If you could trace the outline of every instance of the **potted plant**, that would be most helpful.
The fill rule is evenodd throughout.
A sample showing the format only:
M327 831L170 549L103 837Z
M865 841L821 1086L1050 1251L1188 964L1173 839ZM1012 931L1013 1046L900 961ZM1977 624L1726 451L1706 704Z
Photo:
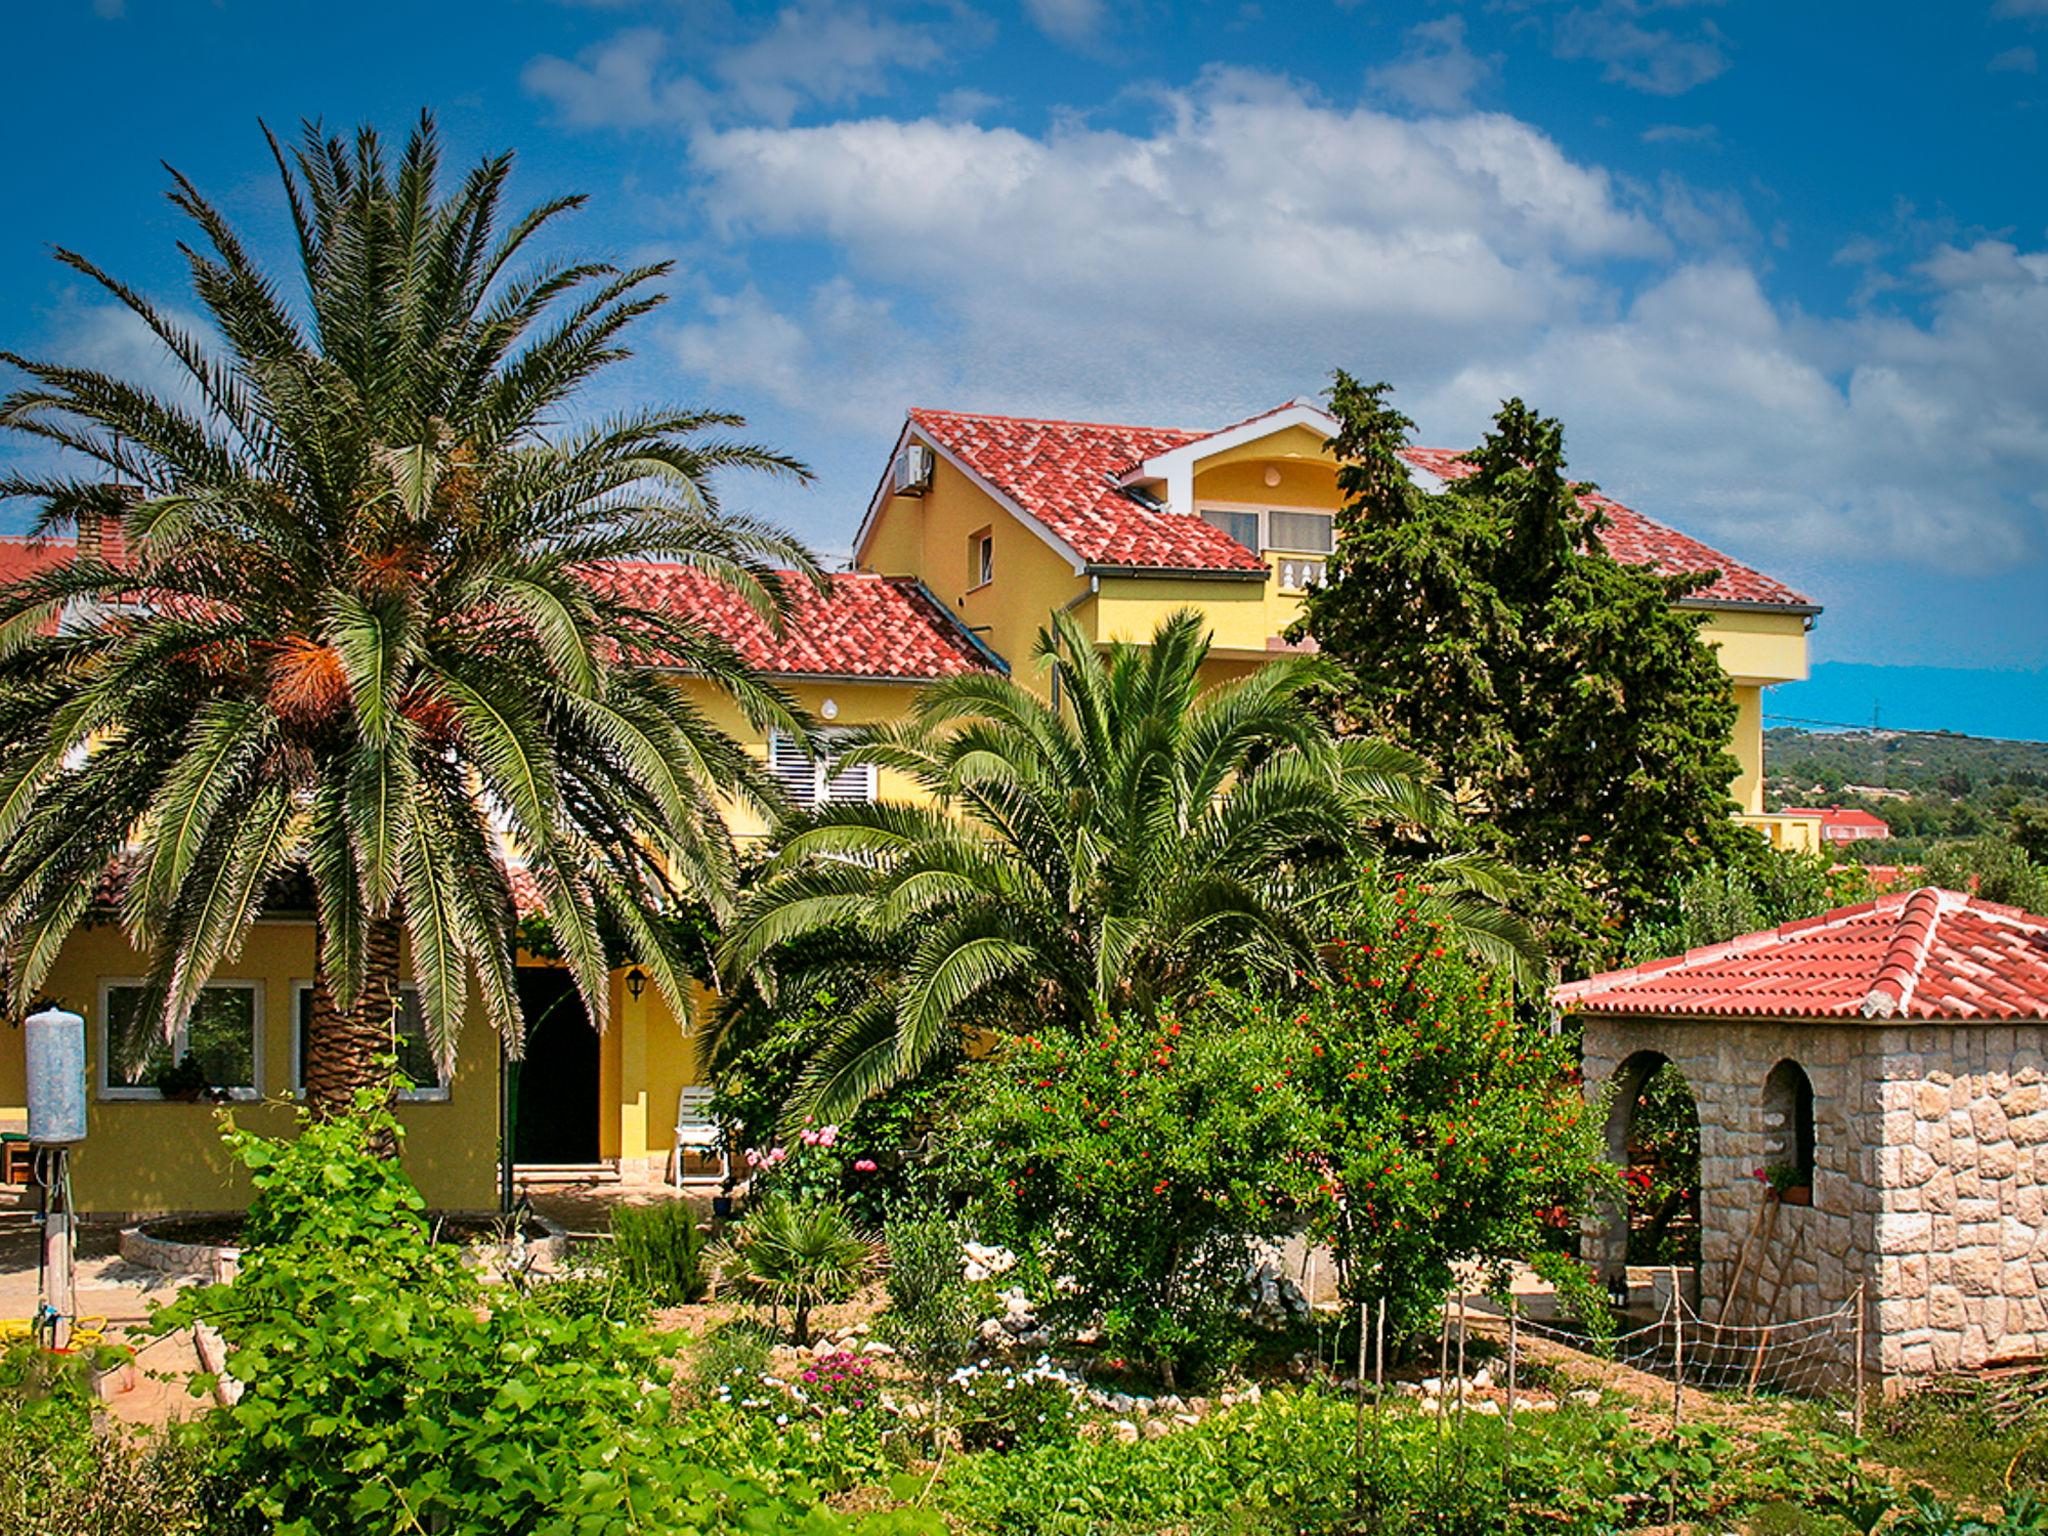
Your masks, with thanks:
M1771 1165L1758 1171L1758 1176L1767 1186L1769 1196L1786 1205L1809 1206L1813 1203L1810 1176L1795 1166L1781 1163Z
M164 1100L187 1103L198 1102L211 1096L212 1086L204 1068L188 1053L174 1063L167 1062L153 1074L152 1083Z

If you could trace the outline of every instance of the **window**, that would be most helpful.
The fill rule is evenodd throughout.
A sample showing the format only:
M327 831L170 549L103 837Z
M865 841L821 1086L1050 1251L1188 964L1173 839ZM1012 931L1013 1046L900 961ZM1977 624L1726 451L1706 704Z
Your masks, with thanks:
M1334 514L1323 511L1229 507L1211 507L1200 510L1201 519L1254 552L1281 551L1294 553L1326 555L1334 551Z
M1281 553L1272 565L1281 591L1300 592L1321 584L1325 576L1326 558L1334 549L1334 514L1322 511L1247 507L1213 506L1199 510L1203 520L1254 553Z
M155 1009L144 1007L149 989L143 981L123 978L102 980L100 991L100 1091L106 1099L155 1099L161 1096L152 1081L159 1072L189 1055L205 1073L209 1084L241 1099L260 1096L261 995L254 981L221 981L204 986L187 1019L168 1040L163 1036Z
M1267 513L1267 548L1302 553L1329 554L1334 550L1334 519L1331 513L1276 510Z
M876 797L876 769L872 764L835 769L837 757L830 734L813 737L816 758L806 754L802 746L792 738L773 732L769 739L769 769L799 808L810 809L822 804L872 802Z
M1223 509L1211 509L1200 513L1203 520L1254 553L1260 552L1262 545L1260 526L1260 514L1256 511L1246 511Z
M970 589L988 584L993 580L993 535L991 529L984 529L971 536L969 543L969 575Z
M1766 1168L1786 1168L1794 1185L1812 1186L1815 1160L1814 1092L1808 1075L1796 1061L1782 1059L1769 1073L1764 1086L1764 1160Z
M448 1087L428 1038L418 990L407 986L400 988L400 1004L393 1022L393 1048L400 1073L415 1086L399 1096L407 1101L440 1101L448 1099ZM303 980L293 982L294 1021L291 1087L295 1094L303 1091L313 999L313 983Z

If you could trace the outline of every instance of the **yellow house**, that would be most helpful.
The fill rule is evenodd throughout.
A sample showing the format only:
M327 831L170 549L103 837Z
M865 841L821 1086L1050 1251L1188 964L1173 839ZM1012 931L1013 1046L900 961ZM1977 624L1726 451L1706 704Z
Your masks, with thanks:
M443 1080L411 1008L400 1014L397 1050L408 1076L423 1085L397 1107L407 1130L405 1165L438 1209L488 1210L500 1204L507 1151L520 1179L555 1173L658 1181L667 1171L682 1090L699 1082L688 1031L642 974L628 967L612 974L604 1029L595 1029L564 969L522 954L517 978L528 1035L524 1060L508 1063L489 1024L474 1010L461 1035L453 1072ZM71 1161L78 1210L101 1215L239 1208L248 1186L220 1144L210 1104L167 1101L149 1081L166 1055L198 1059L239 1124L273 1131L289 1125L314 959L311 914L277 911L257 922L240 956L222 968L177 1039L145 1051L134 1007L147 966L107 911L68 941L42 990L87 1020L88 1136ZM781 685L824 731L900 718L917 689L942 676L1002 668L1001 661L912 579L841 573L822 594L804 590L784 634L774 635L739 599L679 566L620 564L606 575L641 602L693 614ZM686 675L678 676L725 728L754 747L798 804L909 794L884 774L808 760L790 740L755 733L728 700ZM0 1126L23 1119L27 1086L18 1020L10 1020L15 1039L0 1049ZM517 868L513 887L523 909L538 905ZM734 831L745 838L766 828L735 812ZM69 553L58 543L35 551L38 563ZM0 580L10 579L6 550L0 550Z
M855 563L860 570L917 577L1034 686L1039 675L1024 664L1034 635L1051 609L1070 610L1097 642L1144 639L1166 612L1194 605L1210 620L1215 642L1210 669L1219 678L1255 665L1276 651L1334 547L1337 463L1326 447L1338 423L1312 402L1298 401L1214 431L1029 419L920 409L911 411L855 541ZM1807 677L1807 632L1820 607L1790 588L1610 498L1593 497L1609 523L1603 541L1617 558L1674 573L1716 573L1712 582L1682 605L1706 614L1705 632L1728 672L1739 715L1731 749L1742 770L1730 788L1740 812L1783 846L1795 837L1763 813L1762 689ZM1431 490L1469 470L1455 451L1415 447L1404 454L1416 481Z
M1146 639L1164 614L1190 605L1204 612L1215 638L1209 670L1219 679L1255 667L1275 653L1332 550L1337 466L1324 446L1336 424L1315 405L1299 401L1213 432L912 410L854 540L854 569L803 599L783 634L773 634L731 593L676 565L618 564L600 578L637 602L699 620L780 684L823 728L828 750L815 762L790 742L755 732L724 697L678 673L718 722L756 751L799 802L906 797L910 786L832 762L831 731L901 717L920 686L973 669L1010 671L1033 688L1045 686L1030 651L1051 610L1067 609L1097 642ZM401 1053L425 1087L400 1107L410 1132L406 1159L433 1205L489 1208L501 1195L501 1149L522 1169L598 1170L629 1181L660 1179L668 1167L680 1097L699 1082L687 1028L636 971L615 973L603 1030L595 1029L562 970L523 956L519 976L528 1037L524 1061L509 1065L481 1018L468 1023L451 1080L438 1082L413 1024L401 1020ZM89 1020L90 1138L74 1161L80 1209L107 1212L226 1208L243 1198L202 1106L163 1102L142 1073L113 1071L127 990L146 968L111 923L81 932L65 948L46 990ZM1733 799L1778 845L1796 846L1805 829L1762 815L1761 690L1806 675L1806 633L1819 608L1780 583L1605 497L1608 546L1619 559L1716 577L1686 605L1703 611L1738 706ZM259 923L241 957L223 971L175 1047L205 1059L214 1082L231 1085L250 1124L280 1124L297 1078L299 1018L311 969L312 928L305 914L280 913ZM1419 483L1431 487L1466 470L1456 453L1416 448L1406 456ZM20 1113L24 1064L19 1047L0 1051L0 1121ZM767 829L735 810L731 830L744 839Z

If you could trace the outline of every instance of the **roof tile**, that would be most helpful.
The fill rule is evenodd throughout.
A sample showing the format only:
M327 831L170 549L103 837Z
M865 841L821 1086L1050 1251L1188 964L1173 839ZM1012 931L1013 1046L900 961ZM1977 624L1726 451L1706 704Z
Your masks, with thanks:
M2048 919L1952 891L1921 887L1672 957L1598 975L1554 989L1559 1006L1606 1014L1713 1018L1780 1017L1947 1020L2048 1018Z
M681 565L655 562L611 562L594 570L591 578L637 606L695 620L735 648L750 665L769 674L791 677L841 677L918 681L994 669L993 657L915 579L848 573L831 575L827 592L818 592L791 573L781 573L796 605L779 636L733 589L703 573Z
M1256 570L1264 564L1260 557L1192 515L1144 506L1119 490L1120 477L1145 460L1216 434L1201 430L1088 423L917 409L909 412L912 425L1033 517L1090 565L1224 572ZM1601 535L1604 546L1623 563L1650 565L1667 574L1717 573L1695 599L1774 605L1812 606L1801 593L1607 496L1594 493L1584 499L1608 520ZM1414 466L1441 479L1457 479L1472 471L1460 450L1410 448L1402 455Z

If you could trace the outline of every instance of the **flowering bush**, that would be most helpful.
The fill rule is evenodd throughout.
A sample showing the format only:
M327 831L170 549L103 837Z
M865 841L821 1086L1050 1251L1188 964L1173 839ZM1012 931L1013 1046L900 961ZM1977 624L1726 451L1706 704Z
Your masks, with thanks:
M1034 1365L1021 1369L980 1360L953 1372L945 1389L964 1451L999 1451L1072 1444L1082 1415L1080 1382L1053 1367L1043 1355Z
M797 1380L791 1384L792 1395L812 1412L821 1416L852 1413L871 1413L881 1407L880 1384L869 1361L849 1352L837 1351L819 1358L799 1372Z
M1303 1128L1304 1103L1290 1081L1273 1032L1250 1023L1163 1016L1155 1023L1105 1017L1088 1036L1052 1033L1015 1042L989 1066L946 1144L952 1168L984 1201L984 1230L1009 1238L1064 1281L1044 1311L1099 1328L1104 1343L1153 1364L1171 1381L1177 1369L1215 1364L1235 1348L1240 1330L1233 1307L1256 1240L1284 1230L1294 1198L1305 1191L1302 1163L1292 1155Z
M1604 1149L1578 1086L1568 1043L1518 1018L1506 988L1444 944L1437 923L1418 917L1397 881L1381 915L1352 918L1346 937L1334 943L1328 981L1308 980L1292 995L1222 994L1214 1005L1242 1023L1286 1040L1284 1071L1309 1108L1304 1153L1313 1170L1313 1225L1333 1246L1345 1294L1354 1303L1385 1298L1395 1327L1421 1327L1439 1305L1459 1262L1528 1260L1582 1297L1589 1294L1584 1269L1556 1250L1551 1235L1580 1208L1599 1179Z

